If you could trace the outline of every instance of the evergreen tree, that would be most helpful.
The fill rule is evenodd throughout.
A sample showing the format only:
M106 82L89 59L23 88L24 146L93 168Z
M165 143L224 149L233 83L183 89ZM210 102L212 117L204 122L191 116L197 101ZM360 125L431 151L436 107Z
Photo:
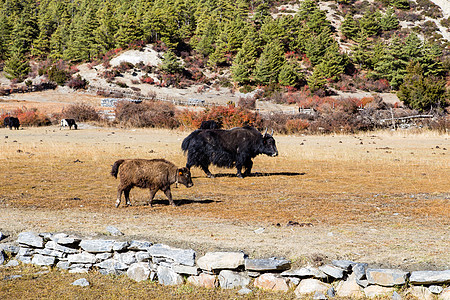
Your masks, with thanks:
M118 26L118 30L115 35L116 47L125 47L131 43L136 41L143 40L144 36L143 31L137 18L134 10L131 6L126 13L119 22Z
M262 53L261 56L257 62L255 68L255 77L256 81L262 84L266 85L278 82L278 75L283 64L285 60L284 55L283 49L279 41L275 40L268 44L267 44Z
M320 34L316 35L309 35L304 41L305 52L312 65L315 66L321 62L328 48L335 43L335 42L332 36L329 28L325 28Z
M392 8L388 8L386 12L380 19L380 26L383 31L388 31L396 29L399 27L399 21L396 15L394 10Z
M320 73L320 75L328 79L337 80L338 76L344 72L346 67L349 62L348 57L344 54L340 54L337 42L328 48L321 63L316 66L315 71Z
M372 61L372 55L371 57L372 48L371 50L372 45L367 36L363 31L360 31L358 35L355 39L356 44L351 48L351 57L353 58L354 62L358 63L360 68L367 68L371 69L373 68Z
M419 63L410 62L406 69L406 75L403 84L401 85L397 94L400 100L410 107L420 111L424 111L434 107L444 107L446 104L445 97L446 93L445 86L446 82L442 79L434 76L429 77L425 77L422 69Z
M366 11L362 17L359 21L361 29L369 36L375 36L379 34L381 29L381 27L379 23L378 12L374 12Z
M313 92L314 92L320 89L324 88L327 82L326 77L321 71L320 67L317 66L314 70L312 74L307 78L307 82L309 89Z
M183 68L176 55L170 50L166 51L163 56L162 62L159 67L160 70L165 73L169 74L173 74L180 73L183 69Z
M231 72L233 80L241 84L247 84L251 82L252 75L255 68L258 54L258 50L260 43L260 41L256 31L252 28L250 28L241 48L238 52L233 61L231 68Z
M278 81L280 85L285 86L292 86L292 87L297 85L299 80L299 76L295 66L291 63L287 62L285 62L281 68L278 77Z
M11 53L11 57L5 62L5 65L3 71L4 71L7 78L12 79L17 79L21 81L25 78L30 71L30 66L24 55L24 51L22 49L18 49Z
M358 24L354 18L349 12L345 16L340 28L342 33L346 38L350 39L354 39L358 34L360 30Z
M94 33L95 39L100 48L102 52L106 52L113 48L115 44L114 36L118 28L118 22L114 13L114 8L111 2L105 2L102 7L97 10L96 16L99 26L94 29Z

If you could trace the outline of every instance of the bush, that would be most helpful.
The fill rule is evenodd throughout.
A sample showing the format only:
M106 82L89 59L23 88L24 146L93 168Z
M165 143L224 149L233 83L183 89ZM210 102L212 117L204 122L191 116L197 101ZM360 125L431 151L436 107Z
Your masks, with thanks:
M81 103L77 103L79 104L72 104L62 110L62 116L65 118L70 118L75 119L75 120L84 122L85 121L98 121L101 119L99 114L94 107L91 106L87 104Z
M13 110L12 116L16 116L19 120L21 125L24 126L47 126L51 124L50 120L47 116L40 112L35 108L30 108L32 109L23 108L25 109L18 109L14 111ZM4 120L5 115L3 115L1 120Z
M256 107L256 99L253 97L241 97L240 99L239 97L238 106L245 109L247 109L254 110Z
M116 120L121 124L125 126L136 127L148 127L167 128L171 129L179 127L179 122L175 117L176 111L175 106L167 102L149 101L138 103L127 101L119 101L115 108Z
M291 134L305 131L309 126L310 125L308 121L303 119L289 119L288 121L287 119L285 126L287 133Z
M87 87L88 83L88 81L80 77L82 76L78 75L75 77L73 77L68 81L67 86L73 89L84 89Z
M47 75L50 81L52 81L59 85L63 85L69 78L69 73L56 65L55 65L51 67L50 67L47 72Z

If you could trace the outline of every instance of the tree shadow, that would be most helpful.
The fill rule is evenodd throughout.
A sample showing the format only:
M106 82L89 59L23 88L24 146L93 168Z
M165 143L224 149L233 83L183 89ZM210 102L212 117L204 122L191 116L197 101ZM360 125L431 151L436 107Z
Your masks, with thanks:
M194 203L201 204L219 203L223 201L221 201L208 199L202 200L182 199L174 199L175 204L178 206L186 205L191 204L196 204ZM166 199L154 199L152 203L154 207L154 205L170 205L169 201ZM145 206L148 206L148 204L145 204Z
M306 175L306 173L304 172L258 172L254 172L256 173L252 173L249 175L244 176L244 178L249 177L257 177L276 176L299 176ZM224 177L236 177L236 174L234 173L221 173L213 175L217 178Z

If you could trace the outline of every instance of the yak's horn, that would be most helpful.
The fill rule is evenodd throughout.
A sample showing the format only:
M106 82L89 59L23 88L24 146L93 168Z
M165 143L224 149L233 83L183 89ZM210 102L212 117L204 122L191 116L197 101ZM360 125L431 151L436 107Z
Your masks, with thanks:
M267 130L267 126L263 135L266 135L268 128Z
M272 137L274 132L273 128L272 127L271 134Z

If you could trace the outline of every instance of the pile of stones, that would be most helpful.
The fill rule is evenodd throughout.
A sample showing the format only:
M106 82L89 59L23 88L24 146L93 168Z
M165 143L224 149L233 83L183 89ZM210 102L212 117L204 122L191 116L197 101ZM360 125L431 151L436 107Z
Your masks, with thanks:
M22 263L43 266L54 266L72 273L85 273L93 269L103 274L125 275L136 281L156 280L163 285L175 285L188 283L197 286L210 288L239 289L239 294L251 293L254 288L276 291L288 291L293 290L298 297L313 295L314 299L327 299L335 297L368 297L389 296L395 299L400 299L399 290L419 299L450 299L450 270L436 271L415 271L411 272L395 269L372 269L365 263L359 263L347 260L335 260L328 264L318 267L308 266L292 269L290 260L279 258L253 259L241 252L209 252L197 259L195 250L174 248L163 244L154 244L148 241L140 240L123 241L111 239L84 239L63 233L45 233L21 232L14 243L0 243L0 264L5 267L16 266Z

